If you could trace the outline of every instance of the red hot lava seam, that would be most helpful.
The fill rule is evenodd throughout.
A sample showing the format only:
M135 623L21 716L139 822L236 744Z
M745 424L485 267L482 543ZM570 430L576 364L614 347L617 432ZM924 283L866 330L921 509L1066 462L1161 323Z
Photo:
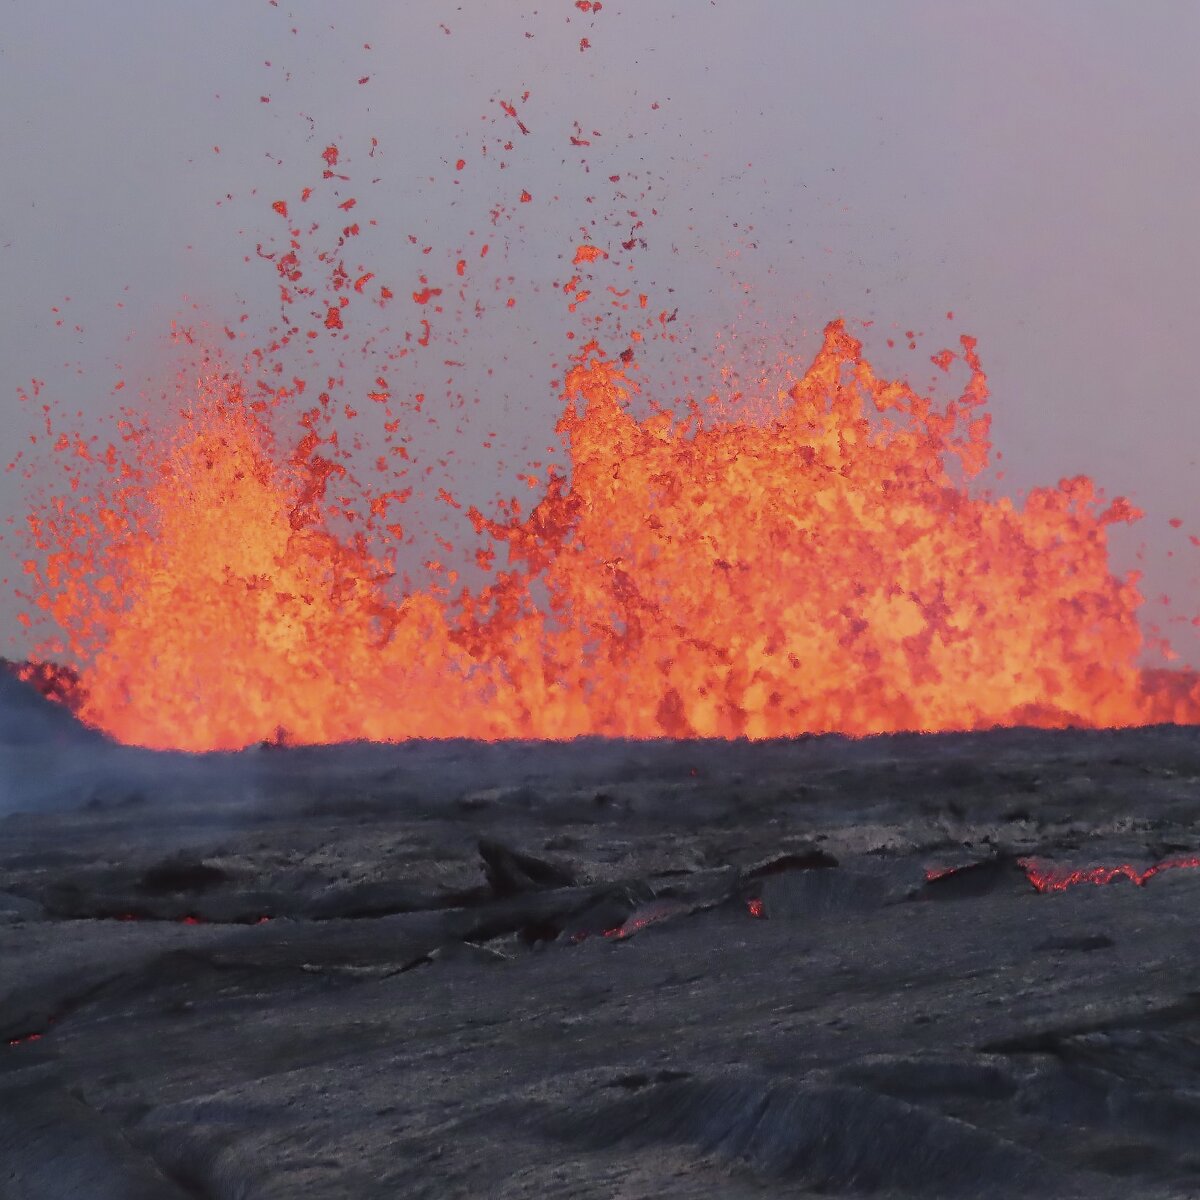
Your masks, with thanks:
M1018 860L1032 886L1040 893L1061 892L1079 884L1107 885L1121 878L1128 879L1137 886L1142 887L1153 877L1167 870L1182 869L1194 869L1200 867L1200 855L1191 855L1164 860L1140 871L1130 864L1121 864L1114 866L1100 866L1063 871L1056 870L1052 867L1039 867L1033 860L1027 859Z

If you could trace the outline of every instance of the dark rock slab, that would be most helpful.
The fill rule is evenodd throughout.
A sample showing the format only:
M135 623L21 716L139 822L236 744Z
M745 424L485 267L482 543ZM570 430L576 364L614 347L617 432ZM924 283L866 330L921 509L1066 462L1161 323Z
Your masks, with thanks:
M1009 1196L1017 1189L1040 1190L1052 1185L1058 1195L1069 1195L1069 1183L1055 1176L1052 1166L1018 1147L967 1124L858 1087L741 1078L684 1079L654 1084L633 1098L593 1107L583 1113L551 1116L547 1125L560 1136L578 1139L599 1150L661 1142L690 1144L701 1155L713 1155L767 1180L791 1179L821 1193L898 1192L916 1196Z
M75 1189L78 1163L100 1165L133 1196L146 1180L211 1200L391 1200L396 1196L746 1197L770 1194L1187 1196L1200 1193L1197 1117L1200 873L1185 865L1200 848L1200 731L1168 729L733 743L424 744L259 750L238 755L160 756L90 741L64 754L50 741L0 746L7 817L0 817L0 1114L15 1154L40 1145L16 1187ZM1037 892L1021 862L1072 880ZM1145 875L1141 885L1106 869L1126 862Z
M149 1157L135 1150L116 1124L54 1084L40 1080L31 1086L0 1082L0 1200L183 1200L189 1194L165 1176Z

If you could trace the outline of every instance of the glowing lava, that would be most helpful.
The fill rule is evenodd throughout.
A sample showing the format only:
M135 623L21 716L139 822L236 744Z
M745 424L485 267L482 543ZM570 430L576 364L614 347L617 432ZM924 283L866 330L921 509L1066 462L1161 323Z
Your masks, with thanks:
M1121 499L1103 509L1085 476L1031 493L1023 508L970 487L989 454L986 382L970 338L961 339L968 381L960 397L940 406L902 383L879 379L842 323L832 323L809 369L783 377L777 418L763 422L659 411L640 421L629 412L630 377L593 342L579 353L567 378L559 430L570 464L528 516L469 517L509 563L489 587L451 597L442 589L394 596L388 567L362 533L336 534L327 484L346 472L319 454L311 427L288 453L277 450L268 421L273 409L228 378L207 379L165 449L147 436L129 438L135 462L108 455L105 476L90 493L58 500L33 523L43 560L29 562L39 606L61 626L84 672L83 718L129 743L193 749L232 748L285 733L298 743L439 736L564 738L577 735L765 737L814 732L974 729L1009 724L1117 726L1196 717L1200 704L1193 679L1147 681L1134 665L1141 646L1136 579L1114 577L1107 562L1106 528L1139 515Z
M1188 855L1164 860L1139 870L1131 864L1077 868L1063 868L1052 865L1041 865L1030 859L1021 859L1019 863L1033 887L1040 893L1063 892L1074 886L1083 885L1104 886L1123 879L1139 887L1145 886L1151 879L1165 871L1200 868L1200 856Z

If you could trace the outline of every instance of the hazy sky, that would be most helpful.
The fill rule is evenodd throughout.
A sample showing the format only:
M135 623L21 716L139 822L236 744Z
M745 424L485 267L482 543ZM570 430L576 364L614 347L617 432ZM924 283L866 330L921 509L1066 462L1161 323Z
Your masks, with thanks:
M411 387L480 398L473 429L498 428L503 443L545 445L559 406L550 382L564 353L562 304L551 288L586 222L615 209L612 173L658 208L636 276L704 352L722 331L786 340L808 355L825 320L846 315L879 366L929 381L928 355L972 332L993 385L993 431L1012 492L1083 471L1146 509L1148 519L1118 539L1116 566L1127 569L1144 543L1147 595L1170 592L1181 616L1200 611L1194 485L1200 429L1190 346L1200 317L1200 72L1200 5L1190 0L877 0L607 0L593 17L568 0L346 1L194 0L10 0L0 23L0 424L8 452L35 427L15 393L36 376L50 395L94 424L144 390L150 405L175 372L166 332L178 315L221 326L249 312L252 332L276 317L275 280L253 247L281 230L269 204L311 182L327 141L347 150L363 216L378 219L362 253L405 286L437 259L422 259L407 237L447 250L488 227L496 244L485 287L497 310L454 346L459 367L414 363ZM496 101L528 91L526 126L503 172L480 148L505 127ZM22 653L10 584L0 590L0 653ZM23 519L25 482L0 476L0 519ZM499 484L500 460L464 450L484 499ZM22 548L10 533L0 549L0 575L17 581ZM887 350L885 339L907 329L925 332L920 353ZM577 119L593 144L584 151L569 142ZM492 227L487 212L501 201L515 213Z

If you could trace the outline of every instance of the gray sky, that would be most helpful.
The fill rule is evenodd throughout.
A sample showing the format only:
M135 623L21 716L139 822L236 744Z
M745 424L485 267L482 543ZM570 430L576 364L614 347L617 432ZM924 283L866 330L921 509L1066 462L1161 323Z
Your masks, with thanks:
M1147 510L1147 520L1117 539L1116 566L1127 569L1144 543L1147 596L1170 593L1181 616L1196 613L1198 559L1186 536L1200 531L1193 484L1200 429L1189 349L1200 315L1200 73L1200 6L1189 0L883 0L859 3L774 0L608 0L593 19L566 0L300 2L257 0L50 0L6 5L0 36L0 394L6 451L34 427L15 392L37 376L52 397L93 423L142 389L153 406L176 369L165 335L174 316L265 328L277 314L274 277L252 250L280 228L268 205L311 181L328 140L349 151L361 214L378 219L361 255L404 287L488 222L488 208L502 200L516 207L491 233L488 317L410 368L408 387L478 399L459 449L467 495L484 501L518 465L520 444L545 447L559 403L549 383L564 352L561 300L552 289L585 221L619 208L606 177L617 172L658 207L636 275L654 307L678 308L693 345L706 352L720 331L757 329L808 354L829 317L875 322L862 335L877 366L929 382L928 355L972 332L992 383L993 433L1013 492L1084 471ZM496 101L528 90L526 125L503 173L478 150L501 129ZM0 590L0 653L22 653L10 585ZM0 476L0 518L23 517L25 483ZM907 328L925 332L919 352L888 351L884 340ZM0 547L0 576L18 577L19 548L10 535ZM569 145L573 121L602 133L585 152ZM483 427L502 433L493 460L477 447ZM407 235L438 247L439 259L422 259ZM1180 648L1200 662L1196 640L1176 631ZM518 300L504 311L494 281Z

